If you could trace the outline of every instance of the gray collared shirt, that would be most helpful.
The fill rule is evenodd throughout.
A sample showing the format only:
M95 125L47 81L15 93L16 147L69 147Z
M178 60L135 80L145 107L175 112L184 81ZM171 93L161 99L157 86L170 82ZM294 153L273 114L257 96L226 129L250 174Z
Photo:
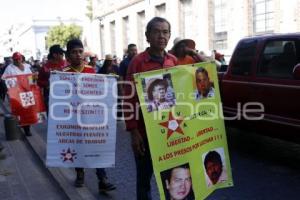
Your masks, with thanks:
M214 97L215 93L215 91L213 87L211 87L210 86L209 91L206 97L201 94L197 89L195 92L195 100L200 100L206 98L210 98Z

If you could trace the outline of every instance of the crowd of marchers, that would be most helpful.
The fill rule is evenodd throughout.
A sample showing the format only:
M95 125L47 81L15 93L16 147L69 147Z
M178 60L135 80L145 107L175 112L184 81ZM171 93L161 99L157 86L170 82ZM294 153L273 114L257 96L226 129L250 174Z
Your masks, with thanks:
M171 35L171 25L165 18L155 17L147 23L145 35L150 47L141 52L138 52L136 44L129 44L126 53L120 63L116 56L107 54L103 60L100 60L95 53L85 52L83 44L80 39L71 39L67 44L65 50L58 44L51 46L47 58L41 62L31 59L27 60L20 52L14 52L11 57L6 58L4 63L0 65L1 81L1 99L4 100L7 95L7 91L4 80L6 76L24 74L33 74L42 91L46 107L48 109L49 93L49 89L50 85L49 80L51 71L59 71L77 73L85 73L114 74L118 75L120 81L128 81L133 83L133 74L153 70L168 68L180 65L190 64L214 60L218 67L225 63L224 55L214 50L210 56L205 55L203 52L196 49L196 43L191 39L186 39L176 38L171 49L167 50L166 48ZM136 196L137 200L148 200L152 199L150 182L153 172L151 157L143 118L132 117L125 120L126 125L126 129L130 132L132 148L135 156L136 172ZM98 186L100 192L105 192L117 189L114 185L108 181L105 169L97 168L96 173L99 181ZM126 95L134 94L133 98L127 99L124 102L134 105L139 104L137 96L136 90L127 84L119 88L119 94ZM199 97L206 97L212 94L210 86L203 88L200 82L207 79L207 73L198 71L201 75L199 82ZM83 168L75 168L76 178L74 183L75 187L83 187L85 175ZM31 136L30 126L23 126L25 136ZM149 96L156 97L155 92L159 85L153 87ZM177 190L170 178L168 185L173 190ZM140 113L135 110L131 113L124 113L125 116ZM183 196L182 200L187 199Z

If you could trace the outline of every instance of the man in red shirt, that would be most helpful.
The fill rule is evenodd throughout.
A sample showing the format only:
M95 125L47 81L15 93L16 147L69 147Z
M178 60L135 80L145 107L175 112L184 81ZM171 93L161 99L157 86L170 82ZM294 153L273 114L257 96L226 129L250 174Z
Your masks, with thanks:
M150 182L153 171L151 158L146 134L144 121L140 109L135 107L139 104L135 87L131 87L128 83L125 87L125 95L129 96L133 92L135 97L125 100L124 108L126 108L128 104L133 106L133 112L126 112L124 111L126 123L126 129L131 132L132 147L134 152L136 164L137 176L136 188L137 200L151 200L151 191ZM146 29L146 38L150 45L146 50L133 58L129 65L126 80L131 82L133 85L133 74L137 73L172 67L177 64L177 58L166 52L165 49L170 38L170 31L171 29L170 24L165 18L155 17L150 21L148 23ZM139 114L137 114L136 109L139 109Z
M82 42L78 39L74 39L67 42L67 50L66 55L67 59L70 64L70 65L63 69L64 72L68 72L87 73L96 73L94 68L90 66L85 64L84 59L84 51Z
M84 59L84 50L82 42L78 39L74 39L67 42L67 49L66 56L70 65L63 69L64 72L87 73L96 73L94 68L91 66L85 64ZM99 192L103 192L110 191L116 189L116 187L112 184L108 182L107 183L107 178L106 173L104 168L96 168L96 174L98 178L99 182L98 186ZM84 168L75 168L75 170L77 174L75 182L75 186L78 187L82 187L84 183Z
M44 102L48 113L49 92L49 91L50 83L49 85L50 72L55 70L58 71L62 71L63 68L66 64L65 60L63 58L64 54L64 50L60 47L61 46L57 44L52 46L51 46L49 50L48 60L39 71L37 83L43 90Z

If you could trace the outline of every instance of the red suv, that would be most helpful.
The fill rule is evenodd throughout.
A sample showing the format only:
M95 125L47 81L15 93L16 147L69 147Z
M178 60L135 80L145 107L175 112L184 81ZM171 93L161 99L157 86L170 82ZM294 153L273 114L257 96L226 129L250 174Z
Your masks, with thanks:
M219 77L221 94L223 105L224 114L228 116L236 116L240 115L243 120L234 120L241 121L243 125L249 125L260 129L269 135L288 136L285 138L295 140L291 138L300 139L300 34L277 34L273 35L258 36L242 39L238 44L235 49L226 72L220 72ZM253 120L246 116L263 116L261 120ZM252 109L245 117L246 109ZM260 109L261 105L264 110ZM255 108L260 110L252 110Z

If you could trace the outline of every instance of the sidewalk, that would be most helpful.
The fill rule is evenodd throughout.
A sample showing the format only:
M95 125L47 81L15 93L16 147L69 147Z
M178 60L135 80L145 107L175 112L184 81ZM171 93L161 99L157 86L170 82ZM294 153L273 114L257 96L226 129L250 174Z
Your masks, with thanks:
M130 144L130 137L129 133L125 131L125 125L123 121L117 121L117 128L116 157L116 167L106 169L108 177L110 182L116 185L117 189L105 194L98 192L97 184L98 182L95 173L95 169L86 169L85 182L85 186L81 188L74 188L75 173L74 169L62 168L46 168L45 164L46 152L47 123L38 124L31 127L32 137L24 137L19 141L5 141L5 136L3 122L3 117L0 117L1 124L0 140L6 148L4 152L8 155L7 159L0 161L0 200L23 199L21 200L34 199L53 199L92 200L98 199L103 200L136 200L136 195L135 191L136 175L134 159ZM153 175L152 184L152 194L154 200L159 200L159 195ZM14 179L20 179L15 188ZM19 177L10 179L10 177L13 174ZM22 191L29 193L25 196ZM4 165L4 163L10 163L10 165ZM46 187L49 191L43 191ZM35 177L31 181L30 177ZM20 173L11 173L16 171Z
M6 159L0 161L0 200L41 200L39 199L47 200L61 200L68 199L63 190L57 186L56 182L44 167L42 162L38 158L35 153L30 146L27 141L22 138L20 140L10 141L6 141L3 121L4 117L0 115L0 140L3 146L5 147L2 152L6 154ZM0 113L3 113L1 109L0 107Z

